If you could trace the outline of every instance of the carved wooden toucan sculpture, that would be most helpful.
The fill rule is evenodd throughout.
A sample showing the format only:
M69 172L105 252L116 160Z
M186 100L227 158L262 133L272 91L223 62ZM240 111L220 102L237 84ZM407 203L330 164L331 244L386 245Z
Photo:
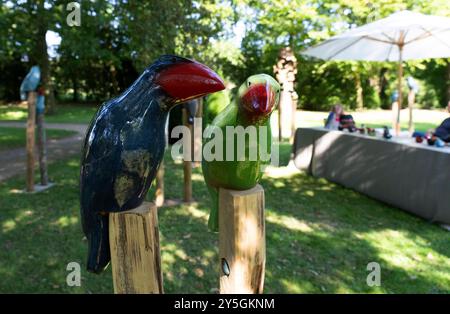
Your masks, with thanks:
M261 158L262 154L270 154L272 139L270 124L270 115L279 103L280 95L280 86L276 80L267 74L252 75L240 86L236 100L222 110L212 122L210 132L205 134L206 139L205 146L216 137L213 133L214 128L220 128L223 137L222 160L213 160L209 161L204 156L202 160L202 167L205 180L213 202L208 223L209 229L214 232L218 231L218 188L224 188L238 190L244 190L252 188L258 183L263 174L262 165L268 161ZM233 161L227 161L227 142L232 139L226 136L226 129L230 126L234 127L239 126L245 127L256 126L256 143L245 137L243 150L245 154L244 158L238 158L237 140L235 139ZM264 126L266 145L260 145L260 131L259 126ZM252 146L257 148L256 160L251 160L249 152ZM268 150L264 153L261 148Z
M176 56L168 55L161 57L146 69L140 77L121 95L103 104L92 121L86 135L82 157L80 181L81 197L81 216L83 230L88 240L88 253L87 270L98 274L107 266L110 260L108 221L108 213L133 209L142 203L162 161L165 148L165 129L168 119L169 111L178 104L224 89L224 85L220 77L209 68L195 61Z

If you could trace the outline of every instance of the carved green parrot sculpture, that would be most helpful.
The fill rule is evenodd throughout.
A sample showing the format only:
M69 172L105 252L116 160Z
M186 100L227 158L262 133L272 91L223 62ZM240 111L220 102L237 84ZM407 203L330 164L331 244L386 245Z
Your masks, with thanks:
M270 118L271 114L280 101L280 86L276 80L267 74L257 74L249 77L240 87L235 101L222 110L207 129L204 143L202 167L205 180L213 202L208 224L209 230L218 232L218 188L224 188L238 190L246 190L254 187L262 177L264 164L269 162L270 158L272 138L270 124Z

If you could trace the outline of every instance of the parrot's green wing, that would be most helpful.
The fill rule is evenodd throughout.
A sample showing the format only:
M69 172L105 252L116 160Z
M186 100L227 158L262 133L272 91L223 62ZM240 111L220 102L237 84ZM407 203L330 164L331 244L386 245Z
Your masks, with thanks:
M252 188L258 183L262 176L263 172L263 166L271 160L268 158L261 158L261 152L258 148L258 155L256 160L248 160L249 155L250 145L259 142L261 128L256 128L256 133L257 139L245 138L245 160L241 161L237 161L237 142L235 138L234 151L234 158L231 162L226 160L226 130L227 126L234 126L241 125L238 115L238 110L236 104L230 104L215 118L210 128L205 134L205 145L214 138L213 132L213 128L217 128L221 130L223 137L222 141L223 145L222 160L216 160L208 161L207 158L203 158L202 165L203 172L206 183L213 202L208 224L210 231L218 232L218 191L219 187L236 190L244 190ZM266 145L259 147L264 147L265 154L270 156L271 148L271 131L269 119L264 123L266 135ZM209 150L205 149L206 153Z
M213 185L214 173L218 165L214 163L203 158L202 163L202 167L204 178L211 196L212 202L212 206L208 222L208 228L214 232L218 232L218 208L219 204L218 197L218 189L217 185ZM213 121L211 125L206 129L205 136L205 144L211 140L213 136L214 128L218 128L223 132L227 125L233 125L236 123L238 110L235 103L231 103L216 116Z

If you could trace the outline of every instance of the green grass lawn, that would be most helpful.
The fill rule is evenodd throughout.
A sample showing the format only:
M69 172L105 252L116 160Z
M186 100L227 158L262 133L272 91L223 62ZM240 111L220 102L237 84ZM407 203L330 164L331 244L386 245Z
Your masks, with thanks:
M54 114L48 114L45 118L47 122L54 123L89 123L97 110L97 106L75 105L58 105ZM362 124L371 127L391 126L391 110L369 110L360 112L351 112L358 126ZM428 129L435 128L449 115L443 111L431 110L416 110L414 118L415 124L415 128L420 131L427 131ZM327 116L328 112L316 112L299 110L297 113L297 126L302 127L323 126L323 121ZM0 105L0 121L15 121L19 120L24 121L27 115L27 111L26 107L7 105ZM403 109L401 117L401 127L406 130L408 127L408 111ZM272 122L273 130L277 130L277 111L272 116Z
M25 147L26 143L26 136L25 129L20 128L16 128L0 127L0 151L10 149L21 147ZM60 130L47 129L46 132L47 139L58 139L76 134L74 131Z
M86 124L89 123L96 112L98 108L94 106L76 105L57 105L55 113L51 114L47 114L45 117L45 121L51 123L82 123ZM0 120L7 121L25 121L27 116L27 108L22 106L0 105Z
M287 168L272 168L262 182L266 192L266 210L267 258L265 293L445 293L450 291L450 233L437 226L322 179L317 179L296 171L290 173ZM19 177L0 183L0 292L58 293L109 293L113 292L110 266L101 276L84 272L87 244L80 227L78 183L79 157L76 157L50 165L49 174L56 186L40 194L21 194L16 192L24 187L24 178ZM210 203L200 168L193 170L193 194L197 203L160 209L158 214L161 234L162 262L166 293L213 293L218 286L218 237L206 231ZM175 163L166 155L166 197L182 198L182 165ZM68 287L66 283L66 266L70 261L82 264L82 287ZM381 266L381 287L368 287L366 283L368 262L378 262Z

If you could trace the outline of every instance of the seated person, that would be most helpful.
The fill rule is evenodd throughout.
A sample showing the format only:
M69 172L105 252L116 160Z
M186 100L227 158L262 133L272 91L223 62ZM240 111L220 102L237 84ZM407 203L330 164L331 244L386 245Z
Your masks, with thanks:
M343 112L342 113L340 117L340 125L338 129L341 130L348 129L349 132L355 132L356 130L355 123L352 115L348 115Z
M343 109L342 105L338 104L337 104L333 106L331 111L328 116L325 123L325 128L333 130L335 130L339 129L340 123L340 118L343 111Z
M450 118L448 118L444 120L438 128L437 127L433 133L433 135L439 138L445 142L449 143L450 141ZM450 100L448 103L447 109L450 113Z

